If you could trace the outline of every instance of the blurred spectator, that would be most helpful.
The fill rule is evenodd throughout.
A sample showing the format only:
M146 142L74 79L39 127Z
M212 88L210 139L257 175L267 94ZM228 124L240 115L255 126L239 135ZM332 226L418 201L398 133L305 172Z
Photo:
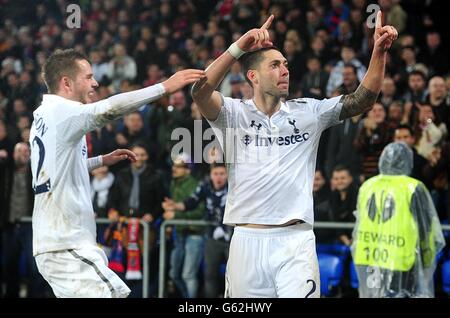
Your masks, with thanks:
M1 221L3 230L2 235L3 243L2 247L3 275L6 285L5 298L18 298L20 289L21 278L20 267L21 256L24 255L25 264L27 273L27 297L39 298L48 296L47 292L48 286L45 281L39 273L34 259L32 253L32 227L30 222L21 223L21 217L31 217L33 208L34 196L30 163L30 148L28 143L17 143L12 154L13 160L8 168L7 172L1 180L3 192L1 193L4 210Z
M144 87L150 86L155 84L161 81L162 76L163 72L162 72L157 64L150 64L147 68L147 77L143 84Z
M448 142L441 147L439 158L435 164L429 164L424 167L424 173L431 182L431 194L441 222L450 222L450 148L450 142ZM447 244L449 240L447 236Z
M426 35L426 46L421 51L420 60L428 66L430 71L430 75L438 75L442 76L449 72L448 68L449 64L448 59L449 53L446 48L442 43L441 36L437 31L431 29Z
M414 146L416 141L413 131L411 127L407 125L399 125L394 132L394 137L393 142L403 142L407 144L411 149L413 153L413 165L412 170L410 176L423 182L426 183L426 178L424 172L424 168L427 163L427 159L419 154Z
M313 189L314 211L314 221L330 222L334 220L329 200L331 192L328 184L321 170L316 170L314 177ZM334 243L336 236L333 229L315 229L314 231L318 244Z
M185 226L179 225L175 227L173 241L174 239L174 247L170 256L170 264L169 275L183 298L194 298L198 296L199 278L198 274L203 252L203 227L195 226ZM189 211L184 211L174 206L174 202L182 202L191 196L194 192L198 185L198 181L190 175L191 170L189 166L191 162L188 155L184 153L179 155L173 162L172 173L172 181L170 187L170 199L166 197L162 203L164 211L164 220L179 219L189 219L196 220L203 219L204 213L204 204L202 203L195 208Z
M107 165L95 169L91 171L93 177L91 181L91 200L92 198L94 212L96 213L96 217L101 218L106 218L108 214L109 206L108 198L109 192L114 182L114 176L109 170Z
M391 77L384 77L379 98L380 103L386 108L388 108L391 103L398 99L396 85L394 81Z
M179 91L168 97L164 97L155 102L152 106L147 115L150 129L150 140L156 141L157 148L155 150L155 159L159 167L169 172L171 169L171 160L170 155L172 147L176 142L176 140L172 140L171 136L174 129L178 128L189 127L190 117L190 110L186 103L186 97L184 91Z
M394 101L388 106L387 111L387 119L388 125L390 129L395 129L402 122L403 118L403 108L402 104L398 101Z
M306 70L305 62L305 58L303 54L302 55L300 40L294 35L294 39L286 37L286 39L284 42L283 49L284 55L288 62L291 70L290 75L290 84L291 82L290 92L295 94L296 90L298 90L298 85L299 85L303 75ZM298 34L296 33L290 33L292 34Z
M240 83L246 80L245 79L245 78L241 71L241 66L239 62L235 63L231 66L230 71L224 78L220 87L220 92L225 96L231 96L232 88L232 81L235 83Z
M131 146L130 150L136 154L136 162L118 172L113 185L109 193L108 201L111 207L110 213L117 213L123 216L131 218L139 218L148 223L154 224L162 214L161 203L165 193L162 173L154 168L149 162L149 155L148 151L144 145L138 143ZM154 297L156 294L156 279L158 276L158 253L156 243L157 228L150 226L150 240L149 244L150 248L150 267L152 271L150 274L150 292ZM133 288L130 297L140 296L140 288ZM133 286L130 281L126 283Z
M172 210L187 211L197 208L202 202L206 208L205 219L216 223L207 229L204 253L205 267L204 279L205 283L204 296L207 298L216 298L223 294L219 291L224 290L224 282L220 275L220 265L226 263L228 257L229 245L232 233L232 227L223 224L223 218L228 189L226 168L224 163L215 163L210 165L210 177L198 186L193 194L182 202L173 202Z
M366 118L363 119L363 125L360 129L355 140L354 145L362 156L362 168L365 181L369 178L378 174L378 160L384 147L391 141L391 132L387 122L385 121L386 117L386 112L382 104L376 103L368 113Z
M103 59L101 51L97 49L93 49L90 53L90 59L94 77L99 83L103 83L107 82L108 78L108 67L109 69L108 63L104 62Z
M12 159L13 148L14 142L8 132L7 127L4 122L4 121L0 120L0 164L5 164L10 160Z
M410 46L405 46L400 48L400 60L397 67L397 72L398 84L403 90L405 86L408 86L408 89L413 89L411 86L410 77L411 73L418 75L416 72L420 72L422 75L424 83L428 74L428 69L422 64L417 62L416 56L417 52L416 47Z
M438 120L434 114L432 106L428 104L423 104L419 106L418 120L415 126L415 129L417 138L416 149L418 153L434 164L437 162L440 156L440 147L445 140L448 133L446 125Z
M445 85L444 79L439 76L434 76L429 80L428 91L428 95L426 101L433 107L433 111L437 117L446 124L447 132L450 128L450 100L448 97L449 95Z
M116 44L114 47L114 54L111 60L108 65L108 70L107 74L109 79L111 79L114 88L116 92L119 92L121 81L125 79L134 80L137 74L136 64L133 58L127 55L126 47L122 44Z
M309 39L314 39L316 31L322 28L322 29L326 27L324 23L320 18L316 11L314 10L310 10L306 12L306 19L307 23L306 26L307 34Z
M123 128L118 131L115 138L117 146L124 148L128 148L131 145L137 143L142 143L147 141L147 135L144 129L144 124L142 116L140 112L136 111L125 116L124 119L124 124Z
M381 9L384 13L385 17L385 25L391 25L396 28L399 34L402 34L406 27L407 19L407 15L400 5L399 1L393 0L379 0L378 3L380 5Z
M352 64L356 68L356 72L358 81L361 81L366 72L366 68L356 57L354 48L349 46L344 45L341 50L341 59L334 66L330 74L329 80L328 80L326 93L329 98L335 89L336 90L343 82L343 76L344 68L346 64Z
M163 198L164 192L162 180L162 173L154 168L149 162L149 152L143 144L137 143L129 148L137 155L137 161L133 163L128 167L120 171L117 175L109 195L109 200L112 208L118 211L122 215L129 217L139 217L148 222L154 222L161 215L162 211L160 204Z
M332 191L330 198L330 208L333 214L333 220L340 222L354 222L355 220L353 212L356 208L356 204L358 189L354 183L349 169L345 166L339 165L334 168L332 177L335 183L335 190ZM339 230L337 233L337 237L340 242L348 246L351 244L351 230Z
M109 170L108 166L104 165L91 171L92 176L91 183L91 198L96 218L108 218L108 211L110 207L110 203L108 199L110 191L113 185L114 181L114 176ZM108 226L104 224L97 224L97 239L101 245L106 245L104 238L104 233Z
M343 124L331 127L330 132L325 163L325 171L328 178L331 178L332 172L336 166L345 164L349 167L351 174L355 180L359 180L359 178L362 173L362 167L361 154L354 149L354 144L358 131L362 129L364 120L360 120L361 116L359 115L344 120Z
M340 85L338 89L339 93L340 94L347 95L353 93L357 88L359 84L359 82L357 76L357 69L351 64L345 64L342 73L342 85Z
M404 117L403 122L409 124L413 125L416 117L419 110L416 104L425 102L426 94L426 78L422 71L412 71L408 76L408 87L402 98L404 102Z
M320 61L316 56L312 56L307 59L307 67L308 71L303 77L300 85L302 96L312 98L321 99L325 98L326 87L328 79L328 75L321 67Z
M349 21L350 9L347 4L345 4L343 0L331 0L331 8L326 14L324 22L328 29L329 33L335 37L339 36L339 26L342 21Z

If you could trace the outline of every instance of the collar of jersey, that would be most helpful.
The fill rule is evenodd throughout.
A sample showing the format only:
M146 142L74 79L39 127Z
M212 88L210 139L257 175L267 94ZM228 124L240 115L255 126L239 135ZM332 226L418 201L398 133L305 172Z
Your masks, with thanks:
M249 106L249 107L251 111L256 112L260 111L255 105L253 99L248 99L244 100L243 98L242 103L245 105ZM290 113L289 108L285 102L281 101L281 105L280 110L281 111L285 113Z
M82 104L82 103L64 98L64 97L54 94L44 94L43 97L43 102L47 102L48 101L52 102L56 102L73 103L74 105L78 105Z

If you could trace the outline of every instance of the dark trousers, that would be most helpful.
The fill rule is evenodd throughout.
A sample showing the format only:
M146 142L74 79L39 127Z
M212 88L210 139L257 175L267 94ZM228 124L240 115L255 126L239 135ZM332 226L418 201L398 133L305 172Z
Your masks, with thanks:
M218 298L222 287L223 292L224 279L220 273L220 265L228 260L229 251L229 247L230 243L222 240L215 240L211 238L207 238L205 245L205 253L204 257L205 261L205 275L204 279L205 283L205 287L204 296L208 298Z
M24 257L27 278L27 297L38 298L49 296L49 286L38 271L32 252L32 228L31 224L15 223L17 224L7 224L3 229L3 242L2 246L3 258L3 275L6 288L4 298L18 298L19 296L21 275L20 271L21 257Z

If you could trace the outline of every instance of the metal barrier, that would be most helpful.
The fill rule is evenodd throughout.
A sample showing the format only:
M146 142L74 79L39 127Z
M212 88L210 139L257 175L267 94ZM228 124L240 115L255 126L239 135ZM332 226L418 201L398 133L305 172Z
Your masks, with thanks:
M172 225L191 225L202 226L217 225L217 223L204 220L188 220L181 219L177 220L169 220L163 221L160 227L160 249L159 268L158 291L158 298L164 298L166 265L165 263L166 253L166 227ZM140 219L140 223L143 227L144 232L143 257L143 298L148 298L149 288L149 275L150 267L149 260L150 256L149 251L149 234L150 224ZM350 229L354 227L354 223L332 222L318 222L314 222L314 228L318 228L339 229L346 228ZM95 220L97 224L111 224L110 220L106 218L99 218ZM20 222L32 222L32 217L22 217ZM442 228L445 231L450 231L450 225L444 225L443 223Z
M166 266L165 262L166 256L166 227L172 225L190 225L203 226L214 225L218 223L216 223L203 220L188 220L181 219L177 220L169 220L163 221L160 227L160 245L159 268L158 291L158 298L164 298L165 286L165 280ZM340 229L345 228L350 229L354 227L355 223L347 222L314 222L314 228ZM450 225L441 225L444 231L450 231Z
M143 287L142 294L143 298L148 298L149 288L149 258L149 223L148 223L140 219L140 224L142 225L143 229L143 274ZM106 218L97 218L95 220L97 224L111 224L110 220ZM22 217L20 222L32 222L32 217ZM127 221L124 222L127 223Z
M164 298L165 280L166 266L165 262L166 254L166 227L170 225L188 225L205 226L217 224L217 223L212 222L204 220L188 220L181 219L177 220L167 220L162 222L160 228L160 245L159 268L158 291L158 298Z

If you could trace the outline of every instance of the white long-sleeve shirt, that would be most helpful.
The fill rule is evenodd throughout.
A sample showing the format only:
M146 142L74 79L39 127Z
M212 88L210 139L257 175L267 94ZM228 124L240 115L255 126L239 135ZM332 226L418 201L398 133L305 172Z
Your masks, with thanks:
M162 83L153 86L132 92L116 95L104 100L90 104L84 104L51 94L44 95L42 103L33 113L34 119L30 132L31 154L31 162L33 177L33 185L35 192L35 201L32 220L33 224L33 255L54 251L79 248L83 246L96 244L96 227L90 193L90 186L88 170L87 149L85 134L90 131L103 126L107 123L137 109L145 104L161 97L165 92Z

